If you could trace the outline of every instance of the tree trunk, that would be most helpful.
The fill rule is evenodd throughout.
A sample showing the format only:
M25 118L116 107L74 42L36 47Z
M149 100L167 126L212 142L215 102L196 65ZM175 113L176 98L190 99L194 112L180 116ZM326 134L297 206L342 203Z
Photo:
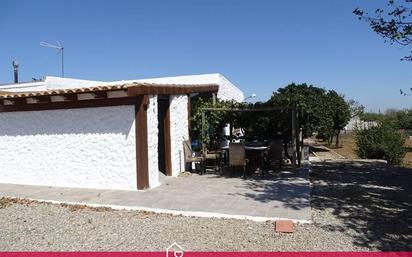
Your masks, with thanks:
M283 145L285 156L287 159L291 159L291 158L288 153L288 147L287 143L284 142Z
M336 135L336 147L338 148L340 144L340 139L339 141L340 137L339 139L340 135L340 130L337 130Z
M333 141L333 133L332 135L328 137L328 141L326 142L328 142L328 146L331 146Z

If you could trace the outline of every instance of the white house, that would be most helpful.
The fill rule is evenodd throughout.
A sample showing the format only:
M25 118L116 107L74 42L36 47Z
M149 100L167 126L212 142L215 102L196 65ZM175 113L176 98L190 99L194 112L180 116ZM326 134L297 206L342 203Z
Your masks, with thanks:
M207 74L195 75L183 76L167 77L146 79L136 80L134 81L137 82L160 83L173 84L188 84L192 85L205 84L215 84L219 85L219 90L217 94L217 98L224 100L234 100L238 102L242 102L245 98L244 93L231 82L220 73L214 73L212 74Z
M223 99L243 100L243 93L220 74L201 75L114 82L103 82L51 77L47 77L41 81L4 85L0 86L0 183L7 183L54 186L132 190L151 188L159 185L159 170L167 175L176 176L184 169L183 152L183 140L188 140L189 134L190 96L199 93L212 93Z
M373 121L365 121L361 120L358 116L351 118L347 125L345 126L344 131L347 132L352 132L359 129L361 130L368 129L374 127L375 127L379 124L377 122Z

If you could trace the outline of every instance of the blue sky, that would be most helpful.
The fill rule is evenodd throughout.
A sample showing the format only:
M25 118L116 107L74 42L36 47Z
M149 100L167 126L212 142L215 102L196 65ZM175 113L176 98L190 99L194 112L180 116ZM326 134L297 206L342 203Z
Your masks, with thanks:
M221 72L247 94L257 93L257 100L267 100L276 89L292 82L301 83L305 82L329 89L334 89L349 98L356 99L366 106L367 110L382 111L388 108L411 108L412 97L400 97L399 89L412 87L411 63L398 60L409 51L397 46L392 46L370 30L367 24L359 21L352 13L353 8L362 7L372 10L376 7L386 5L386 0L362 1L343 0L279 1L186 0L120 1L14 1L2 0L0 4L0 83L12 82L12 59L20 62L20 80L29 80L47 75L60 75L60 59L53 50L38 46L40 41L54 42L59 41L65 46L65 76L69 77L96 80L115 80Z

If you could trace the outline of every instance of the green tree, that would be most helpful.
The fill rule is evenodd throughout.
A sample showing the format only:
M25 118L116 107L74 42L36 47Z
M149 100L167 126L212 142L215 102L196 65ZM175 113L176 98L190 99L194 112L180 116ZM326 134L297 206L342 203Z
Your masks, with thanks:
M397 1L393 0L389 0L386 8L377 8L372 15L360 8L356 8L353 12L359 19L368 22L373 31L374 31L392 44L398 44L404 46L411 46L412 42L412 1L410 0ZM412 55L409 55L402 58L402 60L407 60L412 61ZM398 4L398 2L403 2L403 4Z
M329 91L312 85L293 83L274 92L269 102L273 105L278 106L296 106L298 111L299 121L299 126L302 128L303 136L306 137L312 136L314 132L317 132L319 137L331 143L334 136L336 136L337 144L339 146L339 138L340 132L346 125L350 119L351 115L349 104L345 101L344 97L333 90Z
M336 147L338 147L340 143L339 140L341 130L342 131L349 121L351 117L351 112L349 104L345 100L343 96L338 94L335 90L330 90L327 94L327 96L329 100L330 107L332 114L333 124L332 128L334 132L336 140ZM331 143L332 137L330 137L330 139L329 143Z
M391 122L393 125L400 129L412 129L412 111L407 109L400 110L396 109L387 109L384 114L384 118Z
M348 101L348 103L350 110L350 117L352 118L361 116L364 112L365 107L357 101L352 99Z
M360 115L360 120L367 122L380 122L383 118L384 120L384 115L380 113L369 112L365 112Z
M239 125L240 115L242 114L238 113L225 111L205 111L205 123L203 129L202 126L202 108L208 108L212 107L217 108L243 108L247 107L247 103L240 103L233 101L224 101L217 99L213 104L212 98L207 96L200 96L192 100L192 108L191 137L194 139L199 139L204 143L208 145L217 145L222 141L221 133L224 127L230 123L235 126L235 127ZM202 128L206 134L202 135Z
M327 92L325 89L305 84L297 84L293 83L283 88L279 88L268 101L271 105L278 106L290 106L288 107L296 106L298 111L299 126L302 128L303 136L306 137L312 136L314 132L317 132L326 138L331 135L333 124L333 113L328 102Z

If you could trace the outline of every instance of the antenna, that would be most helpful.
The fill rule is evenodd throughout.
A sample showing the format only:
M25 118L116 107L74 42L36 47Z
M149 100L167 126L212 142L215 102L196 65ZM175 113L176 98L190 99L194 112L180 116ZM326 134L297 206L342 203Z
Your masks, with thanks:
M40 46L45 47L52 48L57 50L57 54L61 53L61 69L62 75L60 76L64 77L64 48L60 43L59 41L56 41L57 45L52 44L45 42L41 41L43 42L40 42Z

